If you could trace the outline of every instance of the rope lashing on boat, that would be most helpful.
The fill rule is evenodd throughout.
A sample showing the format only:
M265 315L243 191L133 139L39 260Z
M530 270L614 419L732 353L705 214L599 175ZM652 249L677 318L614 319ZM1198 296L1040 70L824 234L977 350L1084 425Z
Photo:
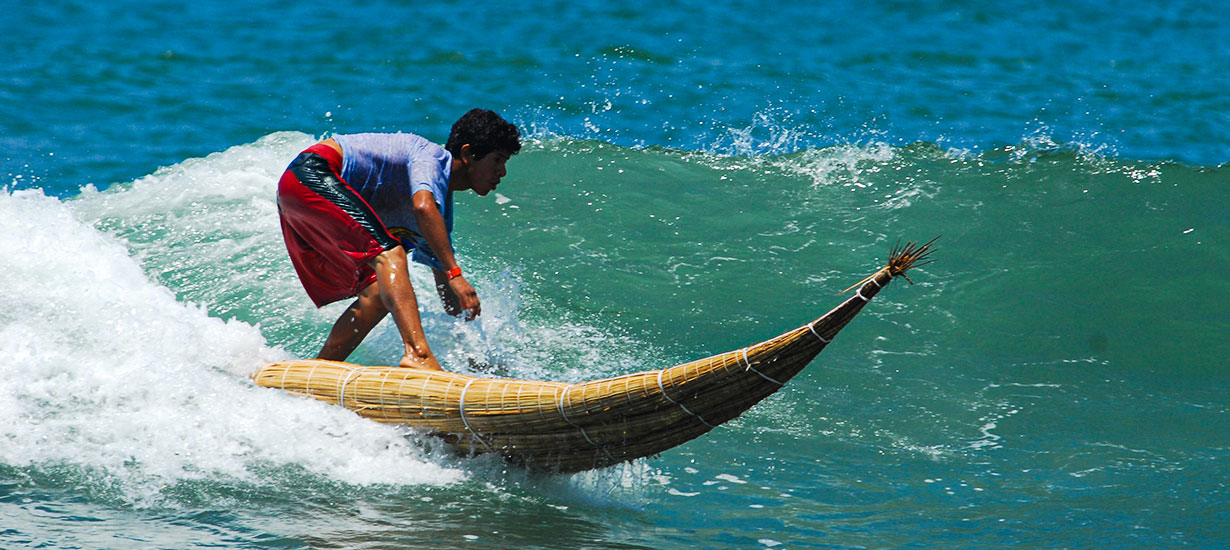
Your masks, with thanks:
M569 419L565 409L564 402L570 389L574 387L573 385L567 385L561 393L558 403L558 409L563 420L580 431L585 440L596 447L599 445L591 439L583 428Z
M569 419L565 410L564 402L568 393L575 385L570 384L564 388L560 395L558 403L558 409L563 420L570 425L578 429L586 441L603 452L611 461L619 462L609 451L605 446L601 446L590 438L585 429Z
M313 365L312 369L308 373L307 379L304 387L310 390L313 387L311 382L314 375L319 365Z
M419 401L418 406L421 416L427 410L428 406L426 402L427 392L423 391L418 393ZM423 382L424 389L432 380L435 375L429 372ZM407 378L403 376L402 383L399 387L399 393L404 392L405 385Z
M379 399L379 404L382 410L385 406L385 394L384 387L388 380L389 376L392 372L391 370L386 370L381 380L380 386ZM404 384L404 377L403 382Z
M699 420L703 424L713 429L715 426L706 421L703 417L689 410L686 406L670 397L666 392L663 382L663 376L665 372L665 369L658 371L657 378L657 382L661 395L668 401L680 407L683 411Z
M869 302L871 300L861 294L861 286L856 292L856 296L865 302Z
M874 284L879 290L884 287L878 283L877 278L880 272L884 272L888 274L891 281L892 274L890 269L886 267L872 276L869 280L869 283ZM856 295L865 302L869 302L871 299L861 294L861 290L867 285L864 285L856 291Z
M286 391L286 379L289 374L291 369L283 369L279 388ZM310 374L309 377L310 380Z
M815 321L813 321L807 325L807 326L811 333L817 337L822 343L827 344L831 343L832 341L831 339L827 339L820 335L818 331L814 327Z
M362 373L364 369L363 367L357 367L350 370L340 386L339 395L339 405L345 407L345 390L350 381Z
M472 384L479 380L478 378L472 378L464 386L459 399L459 410L461 419L465 428L489 450L492 450L489 444L483 439L482 435L472 428L465 413L465 397L468 390Z
M741 351L743 360L747 369L755 373L765 379L779 386L783 386L785 382L781 382L771 377L752 367L747 355L747 348L743 348Z

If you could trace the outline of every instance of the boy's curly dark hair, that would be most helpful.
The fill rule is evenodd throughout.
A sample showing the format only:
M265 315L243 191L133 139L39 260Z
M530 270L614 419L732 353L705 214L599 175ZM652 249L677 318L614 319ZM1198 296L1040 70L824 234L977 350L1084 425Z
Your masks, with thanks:
M467 112L453 124L445 148L455 156L460 154L461 146L469 144L475 161L494 151L503 151L511 155L516 154L521 149L520 132L516 126L506 121L498 114L490 110L476 108Z

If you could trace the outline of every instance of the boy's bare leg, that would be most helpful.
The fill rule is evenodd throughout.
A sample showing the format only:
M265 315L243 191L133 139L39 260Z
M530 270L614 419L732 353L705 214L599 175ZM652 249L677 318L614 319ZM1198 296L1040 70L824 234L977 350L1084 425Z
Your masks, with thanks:
M421 322L416 297L409 278L408 267L408 259L404 248L399 246L383 253L373 260L376 273L380 297L384 307L392 314L405 345L405 353L400 362L401 367L443 370L429 348Z
M378 284L374 283L362 291L357 298L341 315L335 323L324 345L318 355L319 359L343 361L354 351L367 335L388 313L380 298Z
M405 352L399 363L401 367L442 370L427 343L418 310L417 302L408 274L408 262L403 247L396 247L377 256L371 263L376 272L377 282L362 291L357 299L342 315L335 324L319 356L322 359L343 360L350 354L385 315L391 312L405 346Z

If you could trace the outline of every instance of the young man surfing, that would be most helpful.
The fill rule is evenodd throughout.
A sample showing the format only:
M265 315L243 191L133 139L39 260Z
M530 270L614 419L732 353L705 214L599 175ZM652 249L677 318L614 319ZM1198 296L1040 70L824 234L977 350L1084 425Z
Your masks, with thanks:
M405 346L401 367L442 370L426 340L408 270L409 259L431 267L446 312L454 316L467 311L467 321L481 314L480 300L458 265L451 242L453 223L453 192L471 190L483 197L493 191L506 174L506 161L521 149L519 129L490 110L471 109L454 124L444 148L412 133L338 135L311 146L292 162L278 182L278 205L284 239L297 275L316 307L356 296L334 325L317 358L344 361L383 318L391 312Z

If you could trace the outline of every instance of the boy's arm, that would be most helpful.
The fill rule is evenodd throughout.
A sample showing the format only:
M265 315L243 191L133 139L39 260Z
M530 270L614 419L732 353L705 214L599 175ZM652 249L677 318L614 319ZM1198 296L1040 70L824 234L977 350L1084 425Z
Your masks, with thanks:
M430 191L420 190L413 195L413 210L420 232L444 268L448 270L458 267L453 252L444 220L436 204L434 195ZM475 291L462 275L451 279L444 278L448 287L457 298L460 309L468 311L467 320L474 320L481 312L481 306ZM445 306L447 312L449 305L446 299Z

